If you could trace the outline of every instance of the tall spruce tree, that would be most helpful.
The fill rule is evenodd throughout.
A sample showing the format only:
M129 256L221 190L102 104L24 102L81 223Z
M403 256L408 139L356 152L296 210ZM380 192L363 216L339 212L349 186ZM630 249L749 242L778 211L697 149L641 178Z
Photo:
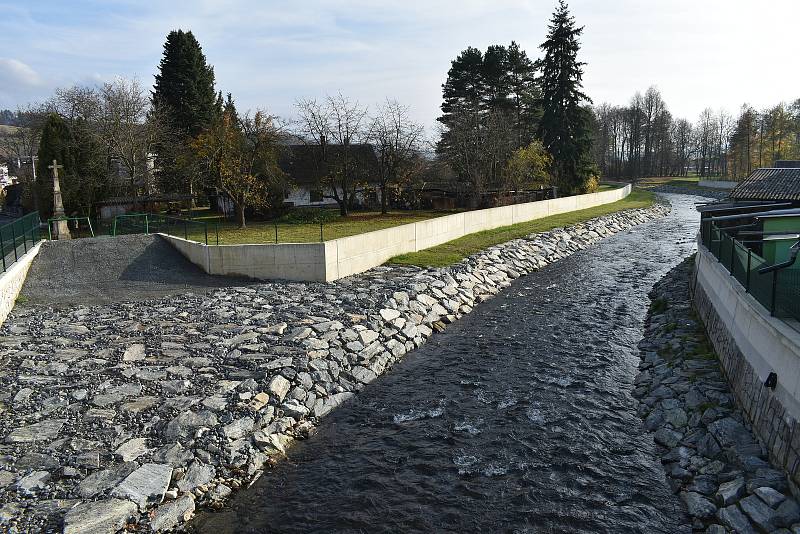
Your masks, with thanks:
M215 81L213 68L207 64L201 46L191 31L176 30L168 34L155 83L152 99L154 111L162 115L172 131L173 142L159 147L157 161L162 189L170 191L193 192L192 173L183 162L187 160L186 153L189 141L210 126L215 117L220 113L218 96L214 86Z
M547 38L540 48L546 55L536 63L541 73L537 80L540 86L543 112L539 127L539 134L546 149L553 156L553 172L556 182L564 193L580 192L585 189L592 170L591 149L592 144L591 111L581 104L592 102L582 91L583 63L576 58L580 48L579 38L584 27L577 27L565 1L561 0L551 20Z

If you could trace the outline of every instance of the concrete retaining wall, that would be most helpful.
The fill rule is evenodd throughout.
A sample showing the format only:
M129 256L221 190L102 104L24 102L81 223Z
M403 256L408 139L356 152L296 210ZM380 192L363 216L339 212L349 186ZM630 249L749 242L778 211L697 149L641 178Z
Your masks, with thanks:
M229 275L241 275L259 279L282 279L298 281L330 281L361 272L382 264L392 257L429 248L473 233L618 201L630 194L631 186L627 185L618 189L589 194L459 213L319 243L291 244L206 245L167 235L162 235L190 260L210 274Z
M703 187L717 189L730 190L734 189L738 182L725 180L701 180L698 182L698 186Z
M747 416L756 435L768 448L771 460L785 469L795 483L800 484L800 367L800 333L781 320L771 317L766 309L744 291L743 287L724 269L703 245L699 243L696 264L696 280L694 292L694 305L705 325L708 336L718 354L722 368L741 407ZM770 372L777 373L777 385L774 390L763 386Z
M42 242L39 242L24 254L0 276L0 325L2 325L8 315L14 307L17 298L26 278L28 271L33 260L39 252Z

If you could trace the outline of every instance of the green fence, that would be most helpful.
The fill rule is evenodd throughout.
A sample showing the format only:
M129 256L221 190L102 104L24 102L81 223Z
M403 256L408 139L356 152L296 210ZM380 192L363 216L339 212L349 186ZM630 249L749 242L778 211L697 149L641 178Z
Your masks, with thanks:
M38 212L33 212L0 227L0 249L2 252L2 266L4 272L25 253L37 243L41 240L40 221Z
M54 223L61 221L65 222L69 230L70 238L74 239L76 238L95 237L94 227L93 226L90 217L62 217L58 218L52 218L47 220L48 232L48 239L52 240L53 238Z
M800 321L800 268L786 268L762 274L758 270L769 265L767 261L747 246L748 242L742 242L734 238L726 231L708 220L703 220L701 228L701 240L704 245L745 289L749 293L774 316L782 318L791 318Z
M199 221L156 214L141 213L137 214L117 215L112 222L109 232L112 236L128 234L145 234L160 233L208 244L210 238L212 243L219 244L219 237L218 224L210 224L204 221Z

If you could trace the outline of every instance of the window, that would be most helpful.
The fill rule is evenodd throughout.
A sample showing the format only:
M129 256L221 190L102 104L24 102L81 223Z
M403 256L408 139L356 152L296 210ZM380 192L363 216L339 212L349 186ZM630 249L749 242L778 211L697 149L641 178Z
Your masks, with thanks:
M323 201L323 197L322 192L323 191L315 189L310 191L310 202L314 203L317 202L321 202Z

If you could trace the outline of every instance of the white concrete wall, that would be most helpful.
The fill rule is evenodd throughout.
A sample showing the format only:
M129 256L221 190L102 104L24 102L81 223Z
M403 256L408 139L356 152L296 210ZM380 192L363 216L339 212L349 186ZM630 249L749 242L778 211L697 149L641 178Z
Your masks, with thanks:
M326 274L330 268L326 262L328 243L278 244L212 245L207 245L164 234L159 234L184 255L190 261L210 274L216 275L239 276L261 279L280 279L296 281L327 281Z
M477 232L529 221L553 215L597 206L621 200L631 193L630 184L617 189L596 193L472 211L445 216L351 237L329 241L331 245L336 246L337 268L335 276L329 276L329 281L359 273L381 264L397 255L426 249ZM412 227L414 238L410 237Z
M701 285L723 323L727 326L734 341L763 384L770 372L774 372L779 376L774 394L786 411L796 419L800 419L800 333L781 320L770 316L768 311L750 295L746 293L744 289L703 245L699 244L697 257L697 283Z
M429 248L473 233L618 201L630 194L631 186L627 185L618 189L589 194L459 213L320 243L284 244L205 245L170 236L163 236L191 261L211 274L246 276L261 279L281 279L303 281L330 281L361 272L382 264L392 257Z
M0 276L0 326L3 323L13 308L20 291L25 281L30 266L39 251L42 242L41 241L26 252Z
M730 190L734 189L738 182L734 181L722 180L699 180L698 184L700 187L704 187L716 189Z

